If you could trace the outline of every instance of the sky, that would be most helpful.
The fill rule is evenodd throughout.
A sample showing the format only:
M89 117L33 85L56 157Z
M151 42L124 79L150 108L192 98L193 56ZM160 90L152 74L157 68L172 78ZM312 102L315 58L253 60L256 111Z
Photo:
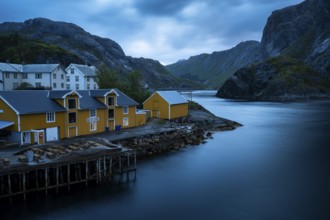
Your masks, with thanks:
M302 2L304 0L1 0L0 5L1 10L0 17L0 22L22 22L28 19L40 17L46 18L56 21L62 21L76 24L92 34L111 39L117 42L123 49L126 55L134 57L141 57L155 59L166 65L200 54L229 49L241 42L249 40L261 40L263 29L272 11Z

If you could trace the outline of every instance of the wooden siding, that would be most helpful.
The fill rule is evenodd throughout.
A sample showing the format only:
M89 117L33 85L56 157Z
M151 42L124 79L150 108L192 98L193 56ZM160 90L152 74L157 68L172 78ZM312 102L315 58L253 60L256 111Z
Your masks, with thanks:
M9 121L11 121L15 123L14 125L7 128L7 130L12 131L18 131L18 117L15 111L10 107L1 99L0 100L0 110L1 110L4 112L0 113L0 120Z
M170 119L173 119L186 116L188 115L188 103L182 103L184 104L171 105L170 110L171 110L170 115Z
M115 124L116 126L119 125L123 128L128 128L137 126L136 125L136 108L135 106L131 106L129 107L128 108L128 114L125 114L123 113L124 107L116 107L115 110ZM126 116L128 119L128 126L124 126L123 123L123 121Z
M46 117L46 113L34 114L22 115L20 116L21 126L21 131L26 131L44 129L54 127L59 127L59 138L63 138L65 137L64 128L63 130L64 124L64 118L65 112L56 112L55 115L55 122L51 122L47 123Z
M143 107L145 110L149 110L149 114L148 112L150 118L156 118L154 117L165 119L169 119L169 105L158 93L154 93L152 96L147 99L143 105ZM158 114L155 113L158 112Z
M158 93L154 93L152 96L147 99L143 105L144 110L149 110L149 114L148 112L150 118L173 119L181 117L189 115L188 114L188 103L184 103L180 104L172 105L169 106L168 102L161 97Z

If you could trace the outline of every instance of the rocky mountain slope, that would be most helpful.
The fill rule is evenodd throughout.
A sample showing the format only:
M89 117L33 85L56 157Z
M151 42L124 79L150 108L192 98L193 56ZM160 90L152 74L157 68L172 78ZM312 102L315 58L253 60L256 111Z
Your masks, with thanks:
M238 71L229 79L225 83L218 91L217 96L227 98L248 98L260 100L290 100L316 98L330 97L330 1L326 0L307 0L297 5L289 7L273 12L269 18L264 29L261 46L269 59L260 63L243 68Z
M309 67L301 61L296 59L284 56L278 56L258 64L252 64L240 69L218 90L217 95L218 97L227 98L250 99L254 100L277 101L282 101L310 99L330 97L330 82L323 75Z
M233 77L225 83L218 95L222 97L237 97L241 96L247 98L249 94L254 99L258 98L262 99L262 94L256 96L243 89L251 89L254 91L258 91L258 85L244 81L256 76L246 76L243 74L255 74L263 80L263 85L272 85L267 82L268 71L272 71L276 75L281 75L283 70L292 73L291 77L296 76L299 82L299 73L293 70L291 64L287 67L283 67L280 72L274 72L279 70L272 67L264 73L266 77L262 77L262 70L272 62L271 58L281 56L279 59L284 59L281 65L287 65L285 60L289 59L296 60L296 67L302 64L301 68L310 71L312 76L315 77L319 75L319 80L310 80L311 83L317 83L321 80L330 80L330 0L307 0L297 5L274 11L268 19L267 23L264 29L261 43L249 41L238 45L230 50L209 54L204 54L192 57L187 60L178 62L166 67L171 72L177 75L184 74L193 75L195 80L199 80L209 85L215 86L220 85L235 73ZM235 87L231 85L234 83L242 85L248 83L249 86L237 87L238 91L233 91ZM255 64L242 69L239 69L249 64ZM312 84L311 89L313 90L316 85ZM272 83L279 83L284 81L275 81ZM323 90L318 90L321 96ZM273 88L281 88L280 85ZM255 90L251 85L256 86Z
M180 81L166 70L167 69L157 61L149 59L127 57L119 44L109 39L93 35L85 31L80 27L74 24L63 22L57 22L42 18L36 18L21 23L17 22L7 22L0 24L0 35L17 34L31 40L35 40L52 45L55 45L77 56L83 61L96 66L104 63L111 68L117 70L124 78L128 72L138 69L142 74L146 83L150 85L151 88L172 87L183 87L188 85L190 83Z
M215 52L211 54L203 54L191 57L187 60L180 61L165 67L172 73L178 76L182 76L205 83L205 84L214 88L218 88L236 71L240 68L248 64L264 60L266 56L263 51L259 42L255 41L247 41L239 44L233 48L228 50L219 52Z

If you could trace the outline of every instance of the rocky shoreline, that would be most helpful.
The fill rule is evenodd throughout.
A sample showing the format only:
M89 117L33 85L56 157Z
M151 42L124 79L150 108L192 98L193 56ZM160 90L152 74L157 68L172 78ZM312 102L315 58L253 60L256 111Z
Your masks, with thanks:
M177 121L171 122L171 126L176 129L170 131L151 134L124 139L119 142L123 146L137 150L137 157L141 158L170 151L175 151L190 145L197 145L206 143L206 139L212 138L212 133L215 131L224 131L233 130L242 125L234 121L215 116L204 108L196 103L194 103L193 109L190 109L188 116Z

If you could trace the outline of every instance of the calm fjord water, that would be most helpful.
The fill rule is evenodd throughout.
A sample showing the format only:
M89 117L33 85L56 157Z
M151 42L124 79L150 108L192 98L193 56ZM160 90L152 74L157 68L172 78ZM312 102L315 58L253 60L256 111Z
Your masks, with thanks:
M139 219L143 220L154 219L198 219L213 220L226 219L330 219L330 102L288 103L247 102L218 99L214 97L215 91L194 92L193 100L198 102L218 116L238 121L245 125L233 131L218 132L205 144L184 149L138 162L137 178L135 182L114 186L104 186L76 192L57 198L49 198L45 201L39 200L26 205L20 205L2 212L3 218L21 219Z

